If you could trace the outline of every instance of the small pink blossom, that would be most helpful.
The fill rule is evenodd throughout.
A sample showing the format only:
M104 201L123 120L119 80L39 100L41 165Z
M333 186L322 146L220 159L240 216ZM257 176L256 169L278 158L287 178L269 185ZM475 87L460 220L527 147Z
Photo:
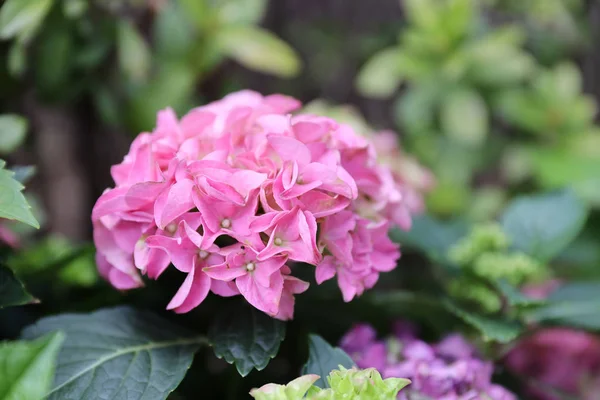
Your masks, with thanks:
M395 156L407 161L390 134L383 138L389 142L382 148L383 160L378 155L377 141L360 136L352 128L325 117L288 114L301 106L297 100L281 95L263 96L253 91L241 91L204 106L195 108L179 120L171 108L159 111L154 132L139 134L122 162L110 169L117 187L108 190L98 199L92 214L99 272L115 286L123 290L143 286L142 276L157 280L171 266L186 276L167 308L186 313L200 304L210 292L223 296L242 296L255 307L279 319L292 319L295 296L307 290L309 284L294 277L294 270L305 264L313 264L318 283L336 277L344 299L349 301L375 285L380 273L393 270L400 255L397 245L388 240L387 231L392 226L409 227L412 214L421 209L421 195L432 183L425 172L417 179L413 164L393 162Z

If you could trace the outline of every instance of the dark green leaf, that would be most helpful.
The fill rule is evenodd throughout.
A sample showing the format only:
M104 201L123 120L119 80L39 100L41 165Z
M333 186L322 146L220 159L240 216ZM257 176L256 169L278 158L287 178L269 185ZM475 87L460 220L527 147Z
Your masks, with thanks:
M549 261L559 254L579 234L587 218L588 211L584 204L569 189L559 192L533 196L523 196L513 201L504 213L501 219L503 229L510 239L512 247L544 262Z
M346 368L351 368L354 364L353 360L342 349L333 347L321 337L312 333L309 337L309 358L302 371L302 375L311 374L315 374L322 377L313 384L322 388L330 387L326 378L332 370L339 369L340 365Z
M392 231L391 235L393 240L407 246L415 248L422 251L435 261L440 262L446 262L449 248L465 235L468 231L468 225L465 221L457 220L446 222L439 221L427 215L422 215L414 217L411 230L407 232L396 229Z
M220 312L211 326L209 333L209 340L216 356L224 359L229 363L234 364L241 376L246 376L255 368L260 371L267 366L271 358L275 357L285 336L285 324L281 321L274 319L252 307L246 305Z
M20 42L14 42L11 46L8 53L8 62L7 64L9 73L12 77L19 78L22 76L25 71L26 67L26 49L24 44Z
M44 94L50 98L61 97L65 92L64 87L73 83L68 81L70 80L74 54L74 40L73 33L63 21L51 19L41 32L44 39L36 46L35 73L37 82Z
M528 315L528 319L535 322L549 322L557 324L572 326L593 330L600 330L600 282L577 282L564 285L551 294L547 300L547 305L534 310Z
M216 39L219 49L226 55L234 59L247 68L261 72L267 73L282 77L289 78L295 76L300 72L301 66L301 62L299 57L296 53L289 45L273 34L261 28L249 26L239 26L235 25L220 30Z
M4 161L0 160L0 218L4 218L19 221L30 225L36 228L39 228L39 224L31 212L30 207L22 193L23 186L18 181L14 179L14 172L4 169L5 165Z
M0 116L0 154L6 154L10 153L20 146L25 139L28 127L28 122L24 117L14 114L4 114Z
M443 302L443 303L447 310L466 323L479 331L482 335L485 341L493 341L501 343L507 343L517 338L523 329L521 325L518 322L495 319L485 316L477 315L465 310L448 300Z
M48 400L91 400L104 399L127 400L153 400L166 399L184 377L200 344L205 343L206 338L197 336L147 311L138 311L128 307L119 307L110 309L103 309L90 314L66 314L44 318L24 330L23 338L36 338L51 332L62 330L66 336L66 341L58 356L55 381L47 396Z
M35 400L44 398L51 385L54 373L56 356L65 337L62 333L51 334L30 342L20 341L0 343L0 398L6 400Z
M496 287L506 300L510 306L519 308L521 307L538 306L544 303L544 301L530 298L526 296L522 293L515 287L505 280L502 279L494 283Z
M0 264L0 309L4 307L28 304L38 302L38 300L36 299L27 292L24 286L16 277L11 269Z

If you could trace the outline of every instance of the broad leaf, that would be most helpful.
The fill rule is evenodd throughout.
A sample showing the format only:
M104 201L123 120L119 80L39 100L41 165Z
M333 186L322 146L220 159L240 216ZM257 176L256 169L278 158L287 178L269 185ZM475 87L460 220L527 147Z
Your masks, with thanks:
M56 374L52 388L47 395L49 400L89 400L104 399L127 400L153 400L166 399L181 381L191 364L195 352L206 339L198 336L148 312L135 310L128 307L119 307L110 309L103 309L90 314L66 314L44 318L24 330L23 338L36 338L51 332L60 330L66 334L66 341L58 356Z
M381 51L375 54L362 68L356 80L356 87L361 94L369 97L384 98L391 96L397 89L402 79L400 67L402 62L400 50L396 47L392 47Z
M0 264L0 309L6 307L26 304L38 302L38 300L28 293L21 282L16 277L11 269Z
M209 332L209 340L216 356L225 359L229 364L234 364L241 376L247 376L254 368L260 371L266 367L271 359L276 356L281 342L285 336L285 324L281 321L274 319L252 307L244 305L233 309L225 310L219 313L212 325Z
M513 201L504 213L501 219L503 229L510 239L513 248L522 251L539 260L545 262L549 261L559 254L577 236L584 225L587 217L588 211L583 203L569 190L534 196L523 196Z
M19 36L22 41L30 39L37 31L42 21L52 6L53 0L6 0L0 10L0 39L8 39Z
M477 92L465 89L452 92L445 97L441 106L441 123L445 133L457 141L470 145L479 145L484 141L489 129L488 112L485 102Z
M6 154L10 153L19 147L23 142L26 136L28 123L26 119L20 115L10 114L0 115L0 154Z
M522 331L521 325L517 322L494 319L490 317L478 315L465 310L450 301L446 301L443 303L447 310L466 323L479 331L485 341L493 341L501 343L507 343L517 338Z
M547 305L534 310L528 315L528 319L535 322L548 322L556 324L572 326L593 330L600 330L600 282L577 282L567 284L561 287L552 293L547 300Z
M51 334L30 342L20 341L0 343L0 398L4 400L30 400L42 399L48 391L51 385L54 373L56 356L64 339L63 333Z
M218 34L216 38L218 48L226 55L232 58L249 69L286 78L290 78L297 75L300 71L301 67L301 62L299 57L293 49L286 43L271 33L258 27L236 25L223 28Z
M342 349L333 347L321 337L312 333L309 337L309 358L302 371L302 375L311 374L315 374L322 377L313 384L322 388L330 387L326 379L332 370L339 369L340 365L346 368L351 368L354 364L353 360Z
M39 224L31 212L30 207L22 193L23 186L18 181L14 179L14 172L4 169L5 165L4 161L0 160L0 218L3 218L23 222L39 229Z
M447 255L450 247L453 245L467 233L469 228L467 223L461 220L456 220L448 222L439 221L427 215L420 215L413 218L413 225L410 231L393 230L391 234L393 240L422 251L433 260L439 262L447 262Z

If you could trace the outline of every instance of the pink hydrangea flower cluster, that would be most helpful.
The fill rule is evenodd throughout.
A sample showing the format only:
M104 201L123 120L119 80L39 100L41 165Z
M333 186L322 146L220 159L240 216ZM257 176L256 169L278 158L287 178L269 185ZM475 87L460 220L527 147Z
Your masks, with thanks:
M18 236L7 227L3 225L3 221L4 220L0 219L0 245L5 244L13 248L17 248L20 242Z
M415 398L424 398L438 400L468 400L479 399L502 400L517 400L516 396L501 386L492 383L493 364L482 360L477 355L475 349L458 334L451 335L436 344L429 344L417 338L414 327L409 324L400 322L396 325L393 336L384 340L377 339L375 330L371 326L363 324L355 326L342 338L341 346L353 359L360 368L377 368L384 378L396 377L409 378L412 383L399 394L399 399L404 400Z
M412 213L418 211L420 202L407 201L408 185L391 168L380 164L373 143L347 126L328 118L310 115L290 115L300 104L297 100L281 95L262 96L252 91L242 91L191 111L179 121L171 109L159 112L156 127L152 133L143 133L136 138L123 162L110 170L117 186L104 192L95 205L92 216L99 272L118 289L131 289L142 285L141 274L156 280L170 265L188 276L166 308L185 313L199 305L210 292L223 296L241 295L255 307L279 319L289 319L293 316L294 295L306 291L309 284L291 275L294 263L302 262L315 265L318 284L335 276L346 302L375 285L380 273L394 269L400 255L398 247L386 235L391 224L409 229Z

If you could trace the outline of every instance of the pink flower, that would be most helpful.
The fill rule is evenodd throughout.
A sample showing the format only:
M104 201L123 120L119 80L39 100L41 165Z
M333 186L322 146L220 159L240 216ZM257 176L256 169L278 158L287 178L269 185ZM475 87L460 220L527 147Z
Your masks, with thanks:
M227 254L225 262L221 264L207 267L202 270L213 279L227 282L235 279L235 283L241 295L252 305L262 311L273 316L278 314L284 283L284 279L281 271L287 260L287 256L277 256L262 260L257 259L258 252L252 248L241 245L235 245L228 249L223 249Z
M394 224L409 228L411 214L419 208L420 194L429 185L407 179L414 176L395 164L392 169L380 162L374 145L351 128L326 117L287 114L300 106L297 100L281 95L263 96L253 91L240 91L205 106L197 107L179 120L171 108L159 112L154 132L139 134L122 162L111 169L116 187L107 191L98 199L92 214L99 272L116 287L123 290L143 286L142 276L158 280L170 266L187 275L167 308L185 313L200 304L210 292L222 296L241 295L256 308L280 319L292 319L296 295L307 290L309 284L294 277L294 270L304 263L315 265L318 283L336 276L344 299L349 301L375 285L380 273L393 269L399 256L398 246L388 239L387 230Z
M0 243L3 242L9 246L13 248L15 248L19 247L19 239L16 234L11 231L11 230L4 226L0 225ZM1 225L2 221L0 218L0 223Z
M553 388L586 400L593 400L600 389L600 338L592 334L568 328L557 327L543 329L520 341L516 347L511 350L506 359L506 363L509 368L520 376L527 377L541 383L529 388L530 394L533 398L541 400L553 400L558 399L551 393Z
M309 212L305 211L301 211L299 207L296 207L290 211L284 211L277 213L268 213L256 218L250 228L255 232L265 233L270 236L266 246L258 255L258 259L263 260L279 254L286 254L291 259L312 264L317 264L321 258L321 254L318 250L316 244L316 237L317 225L314 216Z
M437 344L431 345L417 338L412 327L404 324L396 334L384 340L377 339L375 330L368 325L361 324L353 327L341 340L341 346L361 368L374 367L381 371L384 377L396 377L409 378L412 383L404 392L400 394L399 399L406 400L413 398L469 400L476 399L505 400L515 400L516 396L504 388L491 382L494 365L479 358L474 348L458 335L454 334ZM451 348L456 344L458 348Z

